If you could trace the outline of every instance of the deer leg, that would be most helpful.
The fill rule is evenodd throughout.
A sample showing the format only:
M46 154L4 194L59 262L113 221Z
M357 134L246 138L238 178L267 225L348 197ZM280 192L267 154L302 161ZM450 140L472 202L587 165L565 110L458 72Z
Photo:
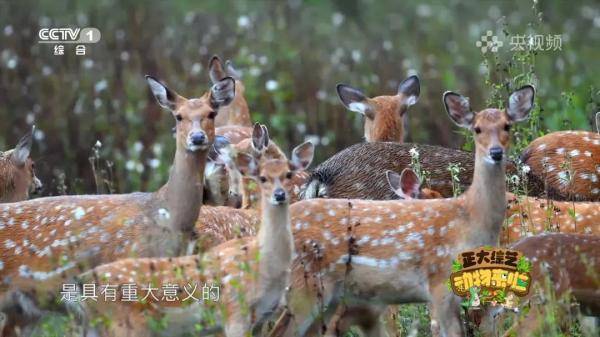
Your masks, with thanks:
M460 299L450 291L447 288L445 284L439 284L432 290L432 301L430 302L431 326L432 336L437 337L459 337L464 336L463 325L460 318Z

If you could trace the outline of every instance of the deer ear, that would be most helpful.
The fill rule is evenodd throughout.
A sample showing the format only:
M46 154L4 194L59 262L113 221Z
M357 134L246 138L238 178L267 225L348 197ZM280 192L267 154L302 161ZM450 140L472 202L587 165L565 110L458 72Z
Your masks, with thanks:
M534 103L535 90L533 86L527 85L511 93L509 98L507 108L507 113L511 120L515 122L526 120L528 118L529 114L533 107Z
M264 145L265 149L268 148L270 138L268 130L266 126L261 124L261 128L263 129L264 138L263 136L264 141Z
M174 111L176 109L177 93L171 90L165 85L152 76L146 75L146 79L154 96L158 102L161 107Z
M231 77L225 77L214 84L211 89L211 104L215 107L219 107L228 105L233 99L235 95L235 80Z
M469 98L463 96L459 94L452 92L444 92L443 99L444 105L449 116L457 125L466 128L471 128L475 115L472 111L470 107Z
M242 76L242 74L239 70L234 67L232 62L231 60L227 60L225 64L226 68L227 75L232 77L237 80L240 80Z
M388 184L390 188L396 195L402 199L409 199L404 194L402 191L400 184L400 175L394 171L388 170L386 172L386 177Z
M399 86L398 90L398 94L402 94L404 97L403 103L407 105L407 106L411 106L415 104L418 100L420 93L420 83L419 78L415 75L413 75L404 80Z
M252 177L257 177L259 173L258 163L256 161L253 157L247 154L243 153L238 153L235 159L235 161L237 168L242 175Z
M293 149L292 154L292 158L290 162L290 166L295 170L304 170L309 167L313 159L314 155L314 146L311 142L307 141L299 145Z
M368 97L361 92L360 90L344 84L338 84L336 88L338 95L341 101L346 108L351 111L357 112L368 117L368 118L373 119L374 117L374 110L368 101Z
M24 164L28 158L29 158L32 144L32 137L35 127L33 126L31 130L20 139L18 143L15 147L12 153L12 158L16 165L20 166Z
M259 122L255 123L253 127L252 138L252 143L251 143L254 150L260 153L264 150L266 149L264 135L265 130L262 125L261 126Z
M418 177L412 169L406 168L401 172L400 179L400 183L402 191L405 195L409 196L410 199L418 198L420 191L420 181Z
M226 72L224 71L222 63L220 59L217 55L215 55L210 59L208 69L209 67L209 76L212 83L215 84L221 80L222 79L228 76Z

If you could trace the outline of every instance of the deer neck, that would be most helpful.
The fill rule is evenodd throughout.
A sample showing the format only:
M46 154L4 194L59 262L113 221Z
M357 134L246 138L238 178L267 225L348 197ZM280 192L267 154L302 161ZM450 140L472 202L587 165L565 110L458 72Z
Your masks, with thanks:
M289 284L293 252L294 249L290 223L289 204L273 205L263 196L261 202L261 224L258 235L259 263L259 278L256 290L257 301L254 306L255 314L259 320L273 310L273 307L277 306L282 297L284 290Z
M163 188L163 194L167 208L168 213L162 216L167 218L171 229L185 233L192 234L203 199L203 179L207 155L208 151L203 150L192 152L182 149L178 146L175 154L174 163L170 173L168 182Z
M505 217L506 207L505 162L494 164L486 162L483 155L477 152L476 155L473 182L465 194L466 199L465 201L467 212L469 215L469 230L471 239L486 244L493 245L497 244L499 233Z
M268 200L261 200L261 224L258 235L258 240L261 258L267 257L271 254L276 253L280 259L291 259L291 253L293 249L291 228L290 223L289 204L275 205L271 204ZM267 199L263 197L262 199Z

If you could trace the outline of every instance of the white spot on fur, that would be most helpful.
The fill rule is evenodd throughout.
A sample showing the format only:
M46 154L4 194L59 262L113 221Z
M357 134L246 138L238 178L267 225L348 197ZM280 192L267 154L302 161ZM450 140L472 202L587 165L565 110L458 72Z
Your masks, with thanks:
M78 207L72 212L75 219L78 220L79 220L84 217L86 213L84 209L82 207Z
M576 149L572 150L569 153L571 157L575 157L579 155L580 153L580 151Z

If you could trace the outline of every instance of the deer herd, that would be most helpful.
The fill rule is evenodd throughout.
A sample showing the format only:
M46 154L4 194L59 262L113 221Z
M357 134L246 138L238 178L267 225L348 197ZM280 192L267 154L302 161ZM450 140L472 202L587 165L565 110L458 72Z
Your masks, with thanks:
M403 143L407 113L419 100L420 82L414 75L401 82L395 95L371 97L348 85L339 84L336 92L345 107L364 116L364 142L350 146L308 171L316 148L309 141L296 146L289 157L270 139L267 126L252 123L240 74L229 61L223 64L215 55L209 63L210 89L196 98L185 98L152 76L145 78L158 104L174 116L176 148L167 183L155 192L103 195L69 195L28 199L29 193L43 188L30 157L32 134L25 135L12 150L0 153L0 328L1 336L34 335L45 317L68 313L79 328L77 333L88 336L173 336L177 335L274 336L342 336L353 327L367 336L397 336L388 307L406 303L428 303L432 336L464 336L467 332L460 301L446 286L454 258L462 251L483 246L508 246L523 252L533 263L534 288L521 304L529 306L529 319L515 319L510 331L528 336L534 320L547 309L537 294L545 286L576 301L585 315L600 316L600 134L586 131L553 132L531 142L515 162L508 158L512 125L527 120L534 105L535 88L528 84L510 93L504 108L472 109L468 98L453 92L444 92L442 100L450 120L473 134L474 153L431 145ZM496 308L486 311L479 326L489 335L497 335L497 320L513 314ZM82 300L86 285L94 285L99 293L115 286L118 290L113 300ZM159 288L167 284L176 292L129 301L132 289ZM218 286L218 300L176 301L171 297L202 297L204 290L191 284ZM523 194L508 193L507 181L519 176ZM76 285L77 301L62 301L66 284Z

